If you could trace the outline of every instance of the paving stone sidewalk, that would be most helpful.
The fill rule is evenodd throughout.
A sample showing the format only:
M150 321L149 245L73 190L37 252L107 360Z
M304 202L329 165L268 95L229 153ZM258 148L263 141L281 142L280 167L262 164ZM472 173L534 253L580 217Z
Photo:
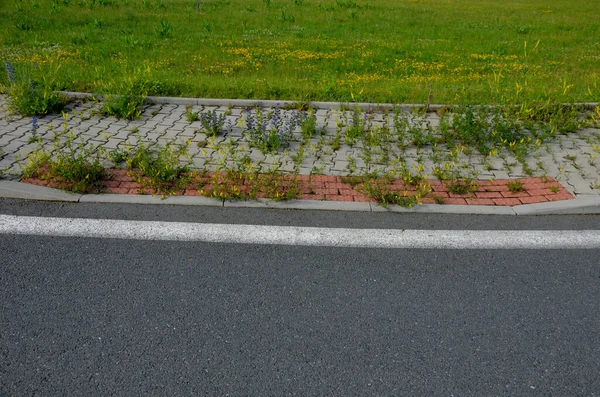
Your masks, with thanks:
M240 106L192 106L189 110L195 112L215 111L227 117L225 132L214 138L207 137L202 131L201 122L187 122L185 105L171 104L156 104L145 107L141 119L131 121L97 115L99 103L81 101L70 104L67 118L60 114L48 115L39 119L37 133L46 147L51 148L55 131L64 131L64 124L75 136L77 142L103 147L108 151L125 148L142 140L148 145L190 141L189 151L193 168L211 171L234 166L237 159L246 155L265 172L274 169L302 174L335 175L360 175L367 172L386 172L402 163L408 170L423 167L423 173L432 178L434 168L445 162L452 161L478 179L501 179L546 176L554 178L575 195L600 195L600 169L596 159L600 154L600 129L591 128L560 136L543 144L525 158L529 176L511 153L507 151L494 156L482 156L473 151L454 154L451 160L448 156L449 150L443 147L409 147L403 150L392 142L384 142L366 152L359 141L352 146L342 143L338 148L333 138L340 125L348 125L352 119L352 112L338 109L316 109L317 126L324 129L324 133L316 136L308 142L301 143L300 134L297 130L297 139L287 148L277 153L265 154L249 145L242 133L240 119L247 108ZM18 179L28 156L40 146L33 139L32 118L8 115L5 98L0 95L0 167L9 178ZM393 113L377 109L368 111L369 121L374 129L393 126ZM425 115L409 117L410 125L422 128L435 127L440 119L434 111Z

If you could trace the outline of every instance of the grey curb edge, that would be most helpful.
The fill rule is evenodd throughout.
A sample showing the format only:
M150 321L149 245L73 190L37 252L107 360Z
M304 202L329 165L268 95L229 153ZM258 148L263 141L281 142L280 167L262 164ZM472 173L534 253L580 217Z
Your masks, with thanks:
M223 201L199 196L169 196L165 197L148 195L112 194L90 194L88 195L83 195L79 201L82 203L111 203L134 204L150 204L157 205L161 204L166 205L191 205L204 206L223 207Z
M16 181L4 180L0 180L0 198L7 198L26 199L35 200L54 201L69 202L79 202L82 196L81 194L75 194L56 189L43 186L38 186Z
M308 210L324 210L347 211L371 212L371 207L369 203L365 202L340 202L330 201L308 200L272 201L274 200L261 199L254 201L234 201L226 200L223 205L226 207L245 208L243 207L260 208L289 209Z
M596 214L600 213L600 196L594 195L579 195L573 200L560 201L521 205L516 207L513 207L516 215L539 215L562 214Z
M254 201L239 201L219 200L198 196L172 196L163 198L158 196L144 195L112 194L91 194L85 195L69 193L58 189L7 180L0 180L0 198L6 198L68 202L95 203L148 204L205 206L235 208L259 208L311 210L409 213L495 215L551 215L574 214L600 214L600 196L592 195L582 195L573 200L520 205L513 207L502 207L474 205L448 205L425 204L409 208L392 205L385 208L373 203L363 202L346 202L307 200L275 201L261 199Z
M233 99L205 98L188 98L174 97L148 96L146 99L148 103L161 104L186 105L199 106L221 106L252 107L261 105L266 107L285 106L291 106L302 101L282 100ZM436 111L449 105L439 104L402 104L380 103L382 104L360 102L356 103L338 102L308 101L306 105L319 109L325 109L338 110L344 108L359 108L363 110L391 110L397 107L405 109L420 108L426 107L431 111ZM63 91L58 92L68 98L79 99L94 99L101 100L104 95L90 93ZM571 105L581 106L588 110L591 110L600 105L598 102L584 102L580 103L574 103Z

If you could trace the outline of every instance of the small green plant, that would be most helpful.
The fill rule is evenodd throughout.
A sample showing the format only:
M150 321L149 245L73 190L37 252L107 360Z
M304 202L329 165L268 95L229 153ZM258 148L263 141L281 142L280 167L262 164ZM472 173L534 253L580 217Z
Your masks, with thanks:
M28 178L38 178L55 182L60 188L74 192L87 193L101 190L100 180L107 175L101 161L105 152L101 146L88 145L82 140L78 143L72 130L68 128L65 120L62 132L55 132L52 151L48 151L41 141L39 147L28 156L28 161L23 170L24 176ZM63 114L66 120L69 115Z
M341 135L338 131L334 137L332 141L330 146L333 151L337 151L340 149L341 145Z
M217 113L215 109L210 111L202 112L199 115L199 120L202 126L203 131L210 136L215 136L221 134L225 125L227 119L226 115ZM198 114L195 115L198 116Z
M25 116L42 115L59 112L66 106L66 99L54 91L55 85L52 81L51 77L44 76L41 80L37 81L30 79L27 73L18 74L15 67L11 62L7 61L5 65L8 80L8 84L5 90L7 97L8 107L11 112L20 114Z
M32 122L31 120L32 128L32 133L30 137L28 138L28 142L29 144L39 142L40 138L40 137L37 132L39 128L38 120L36 117L32 117Z
M429 144L433 143L432 137L425 125L424 119L419 119L421 120L416 120L413 124L409 126L407 132L411 139L411 143L416 147L420 148Z
M348 127L345 132L345 141L348 145L353 146L357 140L364 137L366 131L369 127L368 117L367 113L362 113L359 108L355 108L353 112L351 120Z
M575 155L566 155L565 154L564 159L568 161L573 162L577 161L577 156Z
M162 39L164 39L170 36L172 32L173 28L173 26L170 22L166 21L160 21L159 25L155 30L156 34Z
M257 168L253 170L251 165L244 161L237 167L228 167L212 174L206 187L206 182L202 182L199 191L202 195L219 199L224 199L231 200L265 198L281 201L297 199L300 193L298 179L297 175L287 175L276 169L271 169L264 173L260 173Z
M381 205L385 207L390 204L398 205L404 207L412 207L420 203L417 196L409 193L408 191L404 191L403 193L394 191L386 191L366 190L368 196L373 198L377 200Z
M71 37L71 43L76 46L82 45L86 44L88 40L88 36L87 33L83 32L82 33L75 35Z
M530 122L548 125L550 129L553 129L558 132L573 132L580 128L581 123L579 115L581 108L575 105L568 105L552 103L550 101L539 103L523 104L517 112L513 115L524 122Z
M106 95L102 104L100 111L101 114L131 120L137 119L141 116L142 110L147 94L147 83L134 75L129 78L117 88L119 94L110 94Z
M307 111L312 110L307 102L303 101L298 101L296 102L292 102L287 104L282 107L282 109L287 110L296 110L300 112L303 111Z
M312 108L309 108L308 111L300 113L299 120L300 128L302 135L303 139L310 139L316 134L317 130L317 120Z
M244 135L248 138L251 146L259 148L262 152L269 152L276 151L283 147L288 145L290 141L293 137L293 133L299 122L299 112L293 111L288 115L282 113L280 108L276 107L271 111L267 113L259 108L253 110L246 110L243 120L245 127Z
M292 23L295 22L295 18L294 15L289 13L285 7L280 10L280 14L279 18L282 22L286 22L287 21Z
M550 191L554 193L558 193L560 189L560 187L555 185L552 185L548 187Z
M413 166L412 170L403 162L399 164L396 171L395 171L398 177L400 177L406 185L418 186L426 181L428 176L424 172L425 169L423 164L418 164Z
M465 106L467 107L457 109L453 112L451 128L446 131L447 135L442 137L445 142L450 145L455 145L458 143L479 147L483 154L486 150L485 144L490 126L488 114L486 110L482 108L476 108L472 106Z
M191 123L195 122L199 120L199 116L198 112L196 112L192 111L190 107L186 107L185 115L188 122Z
M297 175L286 175L278 170L272 169L264 174L259 174L257 178L255 178L257 182L255 187L260 187L264 196L267 198L277 201L287 201L296 199L300 196L299 185Z
M454 162L445 162L443 165L434 167L433 172L434 176L443 181L450 192L456 194L466 194L474 192L478 189L478 185L474 181L474 177L476 177L477 173L470 170L470 166L466 163L458 164L458 165ZM456 155L458 152L454 152Z
M477 185L474 181L468 180L455 180L448 184L447 185L448 191L455 194L464 195L470 193L472 193L478 189Z
M365 178L360 176L354 175L350 176L345 176L341 177L341 182L349 184L352 188L355 188L364 182Z
M515 181L509 181L507 184L508 187L511 192L514 193L518 192L523 190L523 184L522 182L518 180L513 180Z
M436 204L443 204L444 202L444 198L442 196L434 195L433 194L433 198Z
M31 30L32 29L32 25L29 22L25 21L20 21L15 24L15 27L20 30L27 31Z
M378 177L375 175L368 175L362 178L362 183L359 189L369 197L373 198L384 207L390 204L393 204L405 207L412 207L421 203L421 199L427 196L431 191L431 187L428 183L424 182L419 183L413 190L393 188L391 184L393 180L390 176L382 177Z
M120 148L112 151L108 153L108 159L112 162L114 167L121 167L123 164L127 159L131 150L129 149L125 150L125 149Z
M336 4L341 8L357 8L359 7L355 0L336 0Z
M294 171L298 173L305 156L305 147L302 143L296 152L297 153L292 153L291 152L290 157L294 163Z
M189 165L187 164L190 160L188 149L190 143L189 141L183 144L177 144L172 141L168 142L164 145L157 144L150 147L145 143L140 141L133 147L112 157L113 161L124 160L134 179L137 182L144 188L149 188L154 190L154 192L164 194L171 194L187 185L189 181Z

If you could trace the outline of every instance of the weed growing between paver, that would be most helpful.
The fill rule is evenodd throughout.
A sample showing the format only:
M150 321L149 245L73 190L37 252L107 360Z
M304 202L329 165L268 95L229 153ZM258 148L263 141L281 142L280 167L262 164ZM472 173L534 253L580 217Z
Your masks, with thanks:
M262 108L258 107L254 109L249 109L244 112L244 116L240 121L250 145L264 152L276 152L280 149L288 146L290 142L294 137L294 132L301 122L300 114L294 110L290 112L282 113L282 109L278 107L266 112Z
M220 199L237 200L254 200L260 198L267 198L279 201L291 200L300 198L300 191L298 175L290 175L275 171L268 173L259 173L237 172L233 170L229 170L224 172L204 173L197 174L197 191L200 195Z
M57 187L74 192L89 193L101 191L100 181L107 175L102 162L104 155L104 150L101 145L94 145L86 144L83 140L77 141L73 130L68 127L66 122L67 114L65 114L65 121L62 126L62 130L46 131L54 134L52 138L52 151L48 150L41 137L37 136L37 132L34 128L34 136L39 146L36 150L27 157L27 162L22 172L26 178L36 178L44 180L49 180L55 183Z
M179 144L168 142L164 145L158 144L150 146L140 139L133 145L127 145L122 149L113 151L108 154L110 158L116 166L125 165L130 172L128 173L132 178L143 190L148 189L153 193L163 194L172 194L186 187L190 182L189 167L190 158L186 148L191 143Z
M104 116L113 116L130 120L134 120L140 117L147 94L147 87L148 83L142 79L132 75L128 80L115 87L105 87L103 91L106 91L100 112Z
M518 197L496 197L482 190L481 170L473 167L471 159L475 156L484 159L483 165L502 160L504 168L520 166L525 175L545 175L545 169L527 168L540 150L556 138L584 126L598 126L600 111L586 112L576 107L544 104L520 109L451 107L441 110L437 123L425 112L398 108L385 112L372 113L357 109L330 112L334 129L328 130L318 123L314 110L250 108L242 111L236 121L229 110L218 114L214 109L186 110L185 120L199 127L195 136L184 141L161 139L157 142L131 133L129 142L119 144L118 148L103 152L102 144L85 141L66 125L66 118L61 133L51 129L41 134L36 120L32 120L31 141L39 143L39 148L28 157L24 176L49 180L59 187L85 192L100 188L98 182L105 174L106 158L125 169L130 180L116 192L131 192L132 186L140 193L165 195L189 193L222 199L276 199L372 200L384 204L411 206L426 202L445 203L464 202L494 204L493 200L514 199ZM325 167L341 176L342 186L311 186L312 180L324 172ZM507 192L519 195L522 181L513 181L505 187ZM277 134L279 145L267 145L269 134ZM543 192L562 195L553 184ZM589 143L600 151L600 139ZM46 149L49 139L54 144L52 152ZM577 159L570 156L567 160L578 164ZM194 163L199 157L205 164ZM115 188L114 183L104 187ZM337 159L333 165L327 162Z

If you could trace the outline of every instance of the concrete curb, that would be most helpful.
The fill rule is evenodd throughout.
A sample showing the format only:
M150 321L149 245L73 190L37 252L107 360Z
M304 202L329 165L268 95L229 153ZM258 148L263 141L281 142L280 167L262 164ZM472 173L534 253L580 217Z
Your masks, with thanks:
M394 104L386 103L382 104L368 103L355 103L333 102L314 101L306 102L287 100L269 100L247 99L194 98L176 97L149 96L145 98L148 104L163 104L201 106L216 106L253 107L257 106L272 107L278 106L281 107L291 106L301 103L314 108L323 109L339 110L342 108L352 109L357 108L364 110L391 110L396 107L400 107L405 109L422 108L426 106L425 104ZM68 98L75 99L102 100L105 95L99 94L64 91L59 91L60 94ZM446 106L431 104L428 109L434 111Z
M218 106L253 107L258 106L273 107L277 106L282 107L290 106L301 103L319 109L339 110L343 108L348 109L358 108L362 110L392 110L395 108L410 109L427 107L431 111L436 111L442 108L451 106L440 104L416 104L366 103L362 102L358 103L311 101L307 102L287 100L273 100L239 99L199 98L166 97L158 96L148 96L146 99L147 103L163 104L201 106ZM92 99L99 100L103 99L103 95L90 93L63 91L58 92L68 98L77 99ZM569 105L580 106L587 110L593 110L596 106L600 106L600 103L594 102L581 102L583 103L564 104ZM494 107L497 105L488 105L488 107Z
M484 215L516 215L513 209L515 207L501 206L469 205L461 205L445 204L441 205L435 204L423 204L408 208L395 205L390 205L386 208L375 204L371 206L373 212L415 213L444 214L461 214Z
M600 214L600 196L594 195L581 195L572 200L529 204L513 207L516 215L539 215L562 214Z
M14 181L0 180L0 198L10 198L36 200L69 202L79 202L82 196L81 194L76 194L70 193L57 189L42 186L38 186Z
M6 198L79 203L134 204L207 206L231 208L257 208L367 212L375 212L441 214L503 215L529 215L600 214L600 196L592 195L582 195L573 200L528 204L511 207L478 205L424 204L409 208L393 205L384 208L374 203L364 202L353 202L306 200L276 201L261 199L254 201L240 201L220 200L199 196L170 196L163 198L158 196L119 194L92 194L84 195L70 193L57 189L13 181L1 180L0 185L0 198Z
M170 205L189 205L206 206L223 207L223 201L199 196L167 196L163 198L161 196L143 195L117 194L90 194L88 195L83 195L79 201L82 203L111 203L134 204Z
M272 201L274 200L260 199L255 201L233 201L227 200L223 203L225 207L234 208L263 208L286 209L311 210L353 211L362 212L371 212L371 205L367 202L342 202L330 201L308 200Z

